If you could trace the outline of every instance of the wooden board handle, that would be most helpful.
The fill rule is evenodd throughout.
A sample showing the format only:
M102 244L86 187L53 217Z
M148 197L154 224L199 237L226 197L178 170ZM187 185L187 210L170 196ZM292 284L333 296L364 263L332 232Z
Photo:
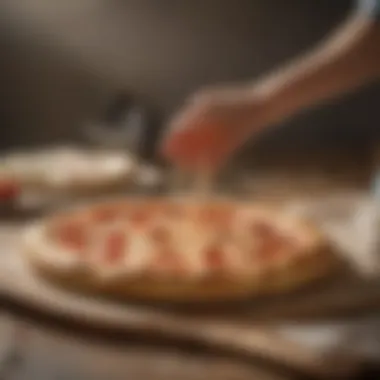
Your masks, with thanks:
M191 332L196 337L203 340L209 344L241 354L248 357L260 358L285 367L317 379L323 379L340 378L348 374L354 373L359 368L360 362L351 357L343 356L328 356L312 348L290 341L284 337L267 327L237 326L215 324L190 326L188 323L184 329L189 333Z

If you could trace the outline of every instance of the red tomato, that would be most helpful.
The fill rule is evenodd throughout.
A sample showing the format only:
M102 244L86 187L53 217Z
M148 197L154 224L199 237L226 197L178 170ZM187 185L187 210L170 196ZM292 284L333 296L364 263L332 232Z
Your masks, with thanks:
M11 200L15 198L19 195L20 191L21 190L19 185L16 181L9 179L0 179L0 200Z

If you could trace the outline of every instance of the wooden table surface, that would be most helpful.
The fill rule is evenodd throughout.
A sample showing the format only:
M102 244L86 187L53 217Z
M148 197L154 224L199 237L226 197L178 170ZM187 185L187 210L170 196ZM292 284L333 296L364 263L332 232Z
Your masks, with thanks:
M13 314L0 312L0 380L30 380L34 379L43 380L83 380L87 379L96 380L109 380L126 379L130 380L157 379L166 380L170 379L193 380L199 379L238 380L248 379L267 380L289 380L295 378L294 375L281 373L257 363L248 362L238 358L228 357L208 351L199 347L188 347L140 341L136 338L114 341L75 334L50 325L42 325L37 321L16 318Z

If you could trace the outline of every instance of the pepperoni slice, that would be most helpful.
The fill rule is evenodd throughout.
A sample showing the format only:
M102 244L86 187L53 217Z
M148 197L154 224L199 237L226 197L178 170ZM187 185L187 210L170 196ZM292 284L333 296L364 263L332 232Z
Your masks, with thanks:
M286 254L294 245L293 239L284 236L278 235L269 236L263 237L259 240L259 243L257 249L258 254L261 259L268 260L276 258L280 254Z
M228 224L232 219L233 214L232 209L224 206L206 206L199 211L199 215L201 222L217 226L224 226Z
M185 272L186 268L185 264L179 255L173 250L168 247L160 250L158 252L154 262L152 264L152 269L155 271L164 272L170 274L170 273L177 274L181 274Z
M170 203L166 205L165 206L163 210L164 215L169 218L178 219L186 215L186 211L185 211L184 207L179 204L176 204Z
M268 260L273 258L277 256L279 252L281 252L283 248L283 244L282 239L277 238L274 238L270 239L262 239L259 244L257 248L257 252L259 256L260 259Z
M168 245L170 242L170 237L171 237L169 229L165 227L167 226L162 225L158 225L153 227L150 231L150 236L154 242L159 244L160 245Z
M94 221L100 223L106 223L110 222L114 220L118 217L119 213L117 208L114 206L103 206L105 207L101 207L94 210L92 216Z
M84 224L80 222L70 221L61 224L56 228L54 232L56 236L62 244L71 249L80 250L86 247L87 239L87 230Z
M224 268L226 264L225 259L224 253L222 249L216 245L214 245L210 247L205 251L205 261L207 266L211 269L220 269Z
M139 227L145 226L148 223L152 216L152 212L151 208L147 207L140 207L133 210L132 209L130 216L130 220L134 226Z
M116 231L112 231L107 235L105 243L105 259L108 264L117 264L123 259L125 252L127 242L127 238L125 232L121 230Z
M253 234L260 237L264 239L267 238L271 238L277 236L278 234L273 225L266 221L255 221L251 226L251 230L252 234Z

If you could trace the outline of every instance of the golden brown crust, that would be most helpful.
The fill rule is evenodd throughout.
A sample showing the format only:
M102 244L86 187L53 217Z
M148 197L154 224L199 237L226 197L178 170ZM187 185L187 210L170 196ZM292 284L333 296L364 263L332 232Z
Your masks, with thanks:
M133 280L125 277L101 279L93 272L87 269L77 269L73 271L63 271L58 267L49 265L46 261L38 259L38 255L29 250L28 256L34 269L45 278L68 289L99 295L109 296L125 300L178 301L184 302L193 301L225 301L263 295L271 295L285 293L330 274L336 263L331 256L322 253L314 255L297 267L297 263L293 263L285 268L267 273L263 279L253 278L248 281L231 280L220 278L210 278L192 282L188 281L164 281L141 277Z
M254 296L284 293L327 275L337 266L338 261L328 243L315 227L305 222L297 223L297 228L301 234L306 236L309 240L307 251L295 256L281 265L273 266L256 274L252 273L248 276L208 276L200 278L183 278L171 279L159 277L154 278L145 274L131 276L127 273L109 276L103 276L97 271L87 266L75 265L62 265L55 261L54 254L48 258L43 255L41 247L38 243L38 239L33 241L27 240L25 249L26 257L36 271L44 277L51 281L71 289L99 295L104 295L124 299L179 301L217 301L230 300ZM273 218L278 218L278 211L264 211ZM254 209L255 205L248 205Z

